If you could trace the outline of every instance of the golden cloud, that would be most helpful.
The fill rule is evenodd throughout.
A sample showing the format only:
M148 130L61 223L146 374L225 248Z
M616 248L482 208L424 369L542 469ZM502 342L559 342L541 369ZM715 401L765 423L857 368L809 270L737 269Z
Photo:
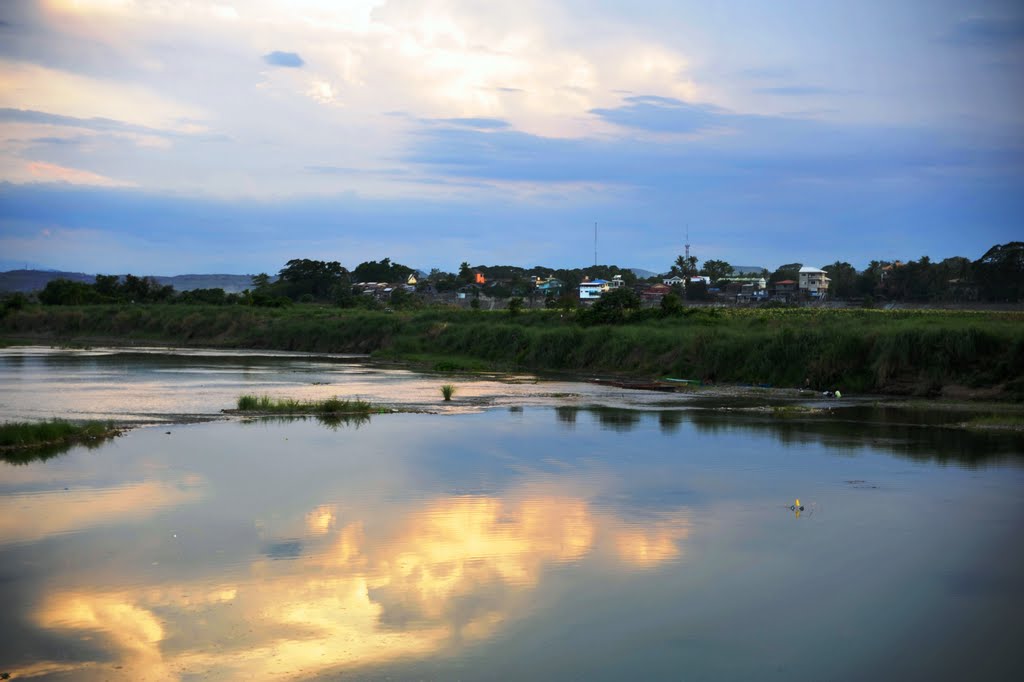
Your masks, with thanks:
M86 679L109 674L111 665L121 666L117 673L139 678L174 679L189 671L215 678L262 677L295 678L450 651L491 636L529 604L526 594L540 584L547 566L583 560L604 536L627 565L649 568L679 555L676 543L687 536L689 527L684 517L668 515L641 529L604 514L595 514L584 499L531 489L505 499L489 496L450 496L436 499L369 533L362 519L340 525L337 505L320 505L305 515L305 553L293 560L258 559L233 579L219 574L217 585L201 581L104 592L73 589L54 591L37 612L36 621L41 627L92 637L106 645L113 663L87 662L71 669ZM31 670L63 670L56 662L13 671L24 676Z

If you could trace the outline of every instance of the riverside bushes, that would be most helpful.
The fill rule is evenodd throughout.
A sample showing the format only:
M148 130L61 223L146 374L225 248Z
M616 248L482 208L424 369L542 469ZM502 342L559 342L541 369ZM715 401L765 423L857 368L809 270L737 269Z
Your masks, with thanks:
M580 324L577 315L557 310L525 310L517 315L441 308L392 313L302 305L281 309L243 307L151 305L143 306L102 306L30 307L8 313L0 322L0 334L57 341L126 342L324 352L374 353L391 358L429 357L433 366L449 356L455 366L472 360L507 369L626 373L734 383L749 383L903 393L930 393L953 384L993 390L1006 396L1024 399L1024 314L956 311L898 311L812 308L758 309L682 307L666 313L653 309L626 312L620 324Z

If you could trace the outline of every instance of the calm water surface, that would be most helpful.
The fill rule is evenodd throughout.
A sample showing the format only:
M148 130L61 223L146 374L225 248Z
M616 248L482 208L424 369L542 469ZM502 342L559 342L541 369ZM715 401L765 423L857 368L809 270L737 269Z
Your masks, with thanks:
M1013 679L1024 663L1017 629L1024 600L1024 547L1018 538L1024 514L1024 446L1019 438L946 429L867 410L802 421L771 419L768 415L664 407L665 396L622 393L578 384L504 383L468 380L466 404L491 409L440 414L388 414L345 425L304 420L146 425L102 446L23 465L0 464L0 668L16 678L63 680L399 679L765 679ZM141 422L166 415L215 413L246 384L293 396L302 388L436 402L438 378L371 368L340 358L150 355L116 357L37 351L0 354L4 418L26 415L129 413ZM806 507L800 515L788 508L797 496ZM603 395L615 408L594 408Z

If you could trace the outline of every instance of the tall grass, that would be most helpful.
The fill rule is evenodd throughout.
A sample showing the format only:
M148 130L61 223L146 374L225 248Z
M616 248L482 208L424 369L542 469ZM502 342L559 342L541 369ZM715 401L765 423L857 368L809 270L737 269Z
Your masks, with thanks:
M802 386L806 380L817 387L927 394L950 384L997 388L1007 395L1024 400L1024 313L984 313L961 311L914 311L795 309L684 308L678 315L661 318L656 311L642 310L621 326L582 326L574 315L548 311L527 311L515 316L446 309L391 313L306 306L283 309L256 309L247 307L150 305L134 306L28 307L0 319L0 333L15 338L92 341L110 339L224 347L242 347L323 352L375 353L387 358L431 358L430 365L442 368L481 363L494 368L593 372L602 371L726 382Z
M112 421L94 421L82 423L73 423L59 418L40 422L5 422L0 425L0 459L13 464L24 464L37 459L46 459L66 451L74 445L81 443L94 448L100 441L117 436L121 432Z
M440 387L441 393L443 397L444 401L450 401L455 393L457 388L452 384L445 384Z
M241 411L286 414L367 414L375 409L371 403L358 399L345 399L334 397L323 400L309 400L303 401L290 398L273 398L268 395L255 396L251 395L242 395L237 400L237 409Z

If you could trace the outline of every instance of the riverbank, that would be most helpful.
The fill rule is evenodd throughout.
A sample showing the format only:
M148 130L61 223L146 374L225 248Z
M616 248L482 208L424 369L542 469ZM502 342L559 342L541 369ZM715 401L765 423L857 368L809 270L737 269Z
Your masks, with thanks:
M689 379L705 383L808 388L819 390L978 400L1024 400L1024 315L1019 313L797 309L749 309L689 308L666 318L645 310L621 324L585 326L572 314L558 311L492 312L439 309L394 313L348 310L312 305L278 309L214 306L126 306L34 307L10 313L0 323L0 333L9 341L57 344L152 344L370 354L375 360L399 362L437 371L523 371L572 375L597 374L634 380Z

